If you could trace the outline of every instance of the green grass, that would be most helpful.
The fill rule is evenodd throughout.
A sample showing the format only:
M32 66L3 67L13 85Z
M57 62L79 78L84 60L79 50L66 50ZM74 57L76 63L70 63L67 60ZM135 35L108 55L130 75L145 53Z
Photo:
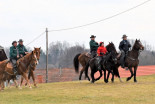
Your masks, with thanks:
M13 87L9 89L7 87L4 92L0 92L0 104L155 104L155 75L150 75L152 76L147 76L137 77L138 83L134 83L132 78L131 82L126 82L123 78L124 83L120 83L118 79L119 78L116 78L115 83L111 83L105 84L102 80L93 84L87 81L83 81L81 84L79 81L71 82L54 83L44 84L39 84L39 88L28 89L30 88L24 88L24 86L22 90L17 89Z

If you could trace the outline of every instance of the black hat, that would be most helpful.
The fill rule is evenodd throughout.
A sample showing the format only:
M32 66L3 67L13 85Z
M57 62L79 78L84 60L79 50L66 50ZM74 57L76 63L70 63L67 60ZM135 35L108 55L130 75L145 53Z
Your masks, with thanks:
M15 43L17 43L17 41L13 41L12 44L13 45Z
M124 34L122 38L124 38L128 37L128 36Z
M21 40L20 38L18 42L23 42L22 38Z
M95 38L97 37L93 35L92 34L90 38Z

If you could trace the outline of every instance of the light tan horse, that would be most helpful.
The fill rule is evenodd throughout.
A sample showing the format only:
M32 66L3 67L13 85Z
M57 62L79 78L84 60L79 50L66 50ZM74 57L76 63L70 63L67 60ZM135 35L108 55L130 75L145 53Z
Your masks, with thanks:
M33 83L36 88L37 86L37 84L35 78L34 72L36 68L37 64L33 63L34 64L30 64L29 66L28 79L29 79L29 81L32 76ZM34 50L36 53L37 60L39 61L40 57L40 52L41 54L40 50L41 52L41 48L34 48ZM21 84L19 85L23 86L22 85L24 79L25 78L21 77ZM27 86L27 83L25 83L25 86Z
M23 75L22 76L26 81L29 86L29 88L32 88L29 82L27 75L29 65L34 64L34 63L37 64L38 62L36 54L36 51L35 50L33 51L22 58L18 60L17 61L17 70L18 68L17 72L19 75ZM12 76L14 75L13 73L13 69L12 65L9 61L5 60L6 61L2 61L0 64L0 70L1 68L0 75L0 80L1 88L3 91L4 87L4 76L6 73Z

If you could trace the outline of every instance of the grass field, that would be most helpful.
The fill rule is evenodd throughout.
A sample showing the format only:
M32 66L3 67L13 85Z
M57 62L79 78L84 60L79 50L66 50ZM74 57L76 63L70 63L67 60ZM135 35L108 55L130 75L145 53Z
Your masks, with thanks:
M79 81L71 82L54 83L44 84L39 84L39 88L28 89L30 88L24 88L24 86L22 90L17 89L13 87L9 89L7 87L4 92L0 92L0 104L155 104L155 73L154 75L137 77L138 83L134 83L132 78L131 82L126 82L123 78L124 83L120 83L117 78L115 82L116 83L111 83L105 84L102 80L93 84L92 84L87 81L83 81L81 84Z

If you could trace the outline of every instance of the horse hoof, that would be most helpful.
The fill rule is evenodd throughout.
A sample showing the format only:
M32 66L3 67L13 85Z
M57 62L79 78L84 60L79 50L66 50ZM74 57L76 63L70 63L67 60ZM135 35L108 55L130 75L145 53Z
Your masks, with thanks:
M137 83L137 80L134 80L135 83Z
M32 89L32 87L28 87L31 89Z
M35 88L37 88L39 87L35 85Z
M105 83L108 83L108 81L105 81Z
M130 79L131 78L127 78L126 81L129 81Z
M94 81L91 81L91 83L94 83Z

